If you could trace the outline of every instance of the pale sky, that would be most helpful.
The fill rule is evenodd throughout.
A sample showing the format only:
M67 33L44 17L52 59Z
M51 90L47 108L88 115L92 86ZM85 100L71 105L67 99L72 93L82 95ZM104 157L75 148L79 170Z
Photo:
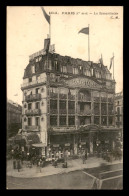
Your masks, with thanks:
M52 12L56 12L59 14L51 14L51 44L55 44L55 48L56 52L62 55L70 56L74 58L79 58L84 60L88 60L88 35L82 33L78 34L81 29L87 27L90 23L90 60L97 63L102 53L104 65L109 67L110 63L110 59L114 51L114 75L116 83L116 92L119 92L123 90L123 7L119 6L107 6L102 7L86 6L66 6L68 7L60 6L44 6L47 13ZM12 100L17 103L22 104L22 96L21 85L23 81L24 70L29 62L29 55L30 55L42 49L44 45L44 39L47 38L47 34L49 34L49 25L43 15L41 8L38 6L8 6L7 9L7 98ZM116 15L111 15L109 14L102 15L100 12L106 12L119 13ZM61 12L73 12L76 14L64 14ZM115 19L116 16L120 19ZM13 95L18 94L18 97ZM113 71L111 68L111 74ZM110 17L113 16L113 19Z

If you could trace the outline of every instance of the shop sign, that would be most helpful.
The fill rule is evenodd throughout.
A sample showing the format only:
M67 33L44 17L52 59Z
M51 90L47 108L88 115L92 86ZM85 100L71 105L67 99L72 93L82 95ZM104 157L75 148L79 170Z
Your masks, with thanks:
M74 78L76 79L72 79L64 82L70 86L84 87L87 88L98 88L98 89L102 88L102 85L98 84L95 82L89 79L85 78Z
M53 147L59 147L59 144L54 144Z
M70 146L70 143L66 143L65 146Z

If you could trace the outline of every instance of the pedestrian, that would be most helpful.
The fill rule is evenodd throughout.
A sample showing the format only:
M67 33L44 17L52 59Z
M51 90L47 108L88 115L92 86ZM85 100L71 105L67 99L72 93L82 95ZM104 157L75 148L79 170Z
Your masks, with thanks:
M13 160L13 169L17 169L16 166L16 160Z
M56 158L54 164L55 168L57 168L57 160Z
M85 153L85 160L87 160L87 150Z
M17 167L19 173L21 168L20 160L17 161Z
M42 167L41 159L39 159L38 164L39 170L41 174L41 165Z
M86 162L85 153L83 150L82 155L82 159L84 165Z
M11 153L11 157L13 160L14 156L14 150L12 148Z

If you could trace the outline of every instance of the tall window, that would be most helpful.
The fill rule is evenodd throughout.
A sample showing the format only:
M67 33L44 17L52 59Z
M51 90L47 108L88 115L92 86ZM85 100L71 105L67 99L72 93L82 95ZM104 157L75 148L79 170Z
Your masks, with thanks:
M108 119L109 123L108 121L109 125L111 125L113 124L113 117L109 117L109 121Z
M40 109L40 102L36 102L35 104L35 108L38 109Z
M101 113L104 115L108 114L107 113L107 107L106 103L101 103Z
M73 101L69 101L68 104L68 108L71 109L75 109L75 102Z
M60 116L60 126L66 125L66 116Z
M53 126L57 126L57 116L50 116L50 125Z
M80 103L80 111L84 111L84 103Z
M40 125L40 121L39 117L36 117L35 120L35 125L38 126Z
M57 100L50 100L50 109L57 109Z
M28 110L31 110L32 108L32 103L29 103L28 106Z
M69 125L75 125L75 116L70 116L68 119Z
M40 90L40 88L36 88L36 94L38 94Z
M28 126L31 126L32 124L32 118L28 118Z
M99 125L99 117L94 117L94 124Z
M102 116L101 120L101 124L104 126L108 125L107 124L107 117L106 116Z
M99 103L94 103L94 112L95 114L99 114L100 112L99 107Z
M66 109L66 101L60 101L60 109Z

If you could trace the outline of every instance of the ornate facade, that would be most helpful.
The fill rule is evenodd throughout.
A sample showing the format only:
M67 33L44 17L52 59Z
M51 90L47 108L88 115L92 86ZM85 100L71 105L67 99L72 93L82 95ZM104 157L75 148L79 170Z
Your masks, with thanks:
M69 150L71 154L77 154L80 148L87 148L90 154L92 154L98 150L97 141L102 150L107 145L111 151L115 144L114 138L118 131L115 127L115 107L114 103L115 93L115 82L112 78L112 76L107 67L100 63L95 63L60 55L55 53L53 54L49 52L48 54L44 54L32 55L26 68L24 73L23 82L21 88L23 92L23 103L22 126L23 132L30 133L37 133L44 147L42 149L44 154L49 155L50 151L62 151Z

